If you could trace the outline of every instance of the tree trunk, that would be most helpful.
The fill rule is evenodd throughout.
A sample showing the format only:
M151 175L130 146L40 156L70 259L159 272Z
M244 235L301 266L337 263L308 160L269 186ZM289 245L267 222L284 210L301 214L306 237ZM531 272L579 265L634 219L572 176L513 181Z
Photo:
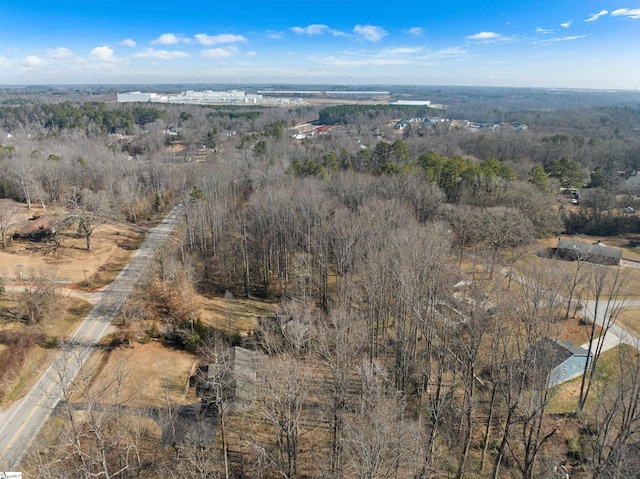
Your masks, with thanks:
M491 424L493 416L495 401L497 386L494 384L492 391L488 414L487 425L485 431L485 437L484 444L481 457L481 461L480 472L482 473L484 469L485 461L488 448L490 440L491 428Z

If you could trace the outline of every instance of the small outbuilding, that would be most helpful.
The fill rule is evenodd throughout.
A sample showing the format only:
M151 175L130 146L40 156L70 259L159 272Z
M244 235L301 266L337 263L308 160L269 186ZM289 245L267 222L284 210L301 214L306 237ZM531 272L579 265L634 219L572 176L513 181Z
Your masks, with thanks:
M199 367L191 381L196 388L196 395L200 397L202 402L208 406L212 404L224 404L227 411L231 414L253 411L256 394L256 372L258 364L258 352L238 347L230 348L228 355L221 357L219 362L204 365Z
M569 240L558 238L557 252L558 258L573 261L577 260L606 265L619 265L622 258L622 250L606 246L600 241L593 243L586 243L573 240Z

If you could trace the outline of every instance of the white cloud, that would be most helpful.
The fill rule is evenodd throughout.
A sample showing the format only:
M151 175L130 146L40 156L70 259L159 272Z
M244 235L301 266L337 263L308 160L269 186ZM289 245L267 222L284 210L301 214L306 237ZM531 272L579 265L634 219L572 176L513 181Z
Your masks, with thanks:
M343 32L331 28L327 25L321 24L310 24L305 27L295 26L290 28L291 31L299 35L315 36L316 35L330 34L334 36L345 36L347 35ZM283 38L280 36L274 37L272 34L271 38Z
M329 34L338 37L349 37L349 34L339 30L334 29L326 25L322 24L311 24L305 27L292 27L290 30L297 34L311 36L325 34Z
M366 56L340 57L331 55L333 56L324 57L316 59L326 67L345 67L350 68L368 66L389 66L411 64L415 64L417 60L402 58L392 58L377 56Z
M501 36L500 34L493 32L483 32L485 31L472 35L468 36L465 38L472 40L495 40L500 38Z
M467 40L470 40L477 44L509 43L516 41L516 37L512 37L506 36L493 32L482 31L476 34L472 35L466 37Z
M133 39L129 38L128 38L121 41L120 44L121 45L129 47L135 47L136 45L136 43Z
M34 55L30 55L25 58L24 65L28 68L32 68L39 67L47 65L48 61L45 59Z
M257 52L253 51L248 51L244 54L249 57L253 57L257 56Z
M560 42L569 41L573 41L584 38L588 35L574 35L576 36L558 37L537 41L538 42L533 42L533 44L544 44Z
M585 20L585 22L592 22L598 20L600 17L605 15L609 13L607 10L601 10L601 11L593 15Z
M157 50L150 48L145 48L144 50L131 56L137 58L143 58L165 60L169 60L188 57L189 55L187 52L180 51Z
M418 53L424 49L421 47L393 47L389 48L382 50L382 51L389 55L402 55Z
M236 55L238 52L237 46L229 46L227 47L220 47L201 51L201 55L205 58L212 59L220 59L229 58Z
M424 29L421 27L413 27L408 30L407 31L408 34L414 36L422 36L424 33Z
M53 59L59 60L71 58L75 55L71 50L61 47L60 48L52 49L47 51L47 57Z
M450 48L445 48L437 51L432 54L432 57L438 58L451 57L456 57L463 56L468 54L467 50L459 47L448 47Z
M291 29L294 33L302 35L309 35L307 36L320 35L328 32L331 30L327 25L321 24L311 24L305 27L294 26Z
M536 28L535 32L539 34L549 34L554 33L554 30L552 29L548 29L537 27L539 28Z
M574 20L571 20L560 24L561 27L564 28L568 28L572 25L573 21Z
M275 39L279 40L284 38L284 33L279 31L269 31L266 33L266 37L271 39Z
M613 16L623 16L632 19L640 19L640 8L635 9L621 8L623 9L618 9L611 12L612 17Z
M247 43L248 40L242 35L228 34L221 34L212 36L202 33L195 35L196 40L203 45L211 46L214 45L228 43Z
M372 25L356 25L353 30L354 32L370 42L378 42L383 38L388 35L388 32L381 27Z
M336 68L354 68L370 66L375 67L410 65L435 65L444 59L453 58L457 58L467 55L467 51L458 47L452 47L430 52L423 47L394 47L375 50L349 50L338 52L332 55L324 56L313 56L309 59L325 67Z
M180 43L188 43L192 40L181 35L177 35L172 33L166 33L161 35L156 39L150 42L151 44L168 45Z
M107 46L100 46L102 47L97 47L91 50L89 57L92 60L103 62L108 62L116 60L114 56L114 50Z

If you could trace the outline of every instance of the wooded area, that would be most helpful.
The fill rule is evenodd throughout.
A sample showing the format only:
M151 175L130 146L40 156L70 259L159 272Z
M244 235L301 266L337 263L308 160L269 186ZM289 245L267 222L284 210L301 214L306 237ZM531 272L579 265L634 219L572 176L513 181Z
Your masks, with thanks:
M598 105L563 111L506 110L492 97L495 119L527 123L526 131L500 125L475 131L442 123L411 125L401 131L366 109L218 107L186 105L124 105L90 102L26 103L8 95L0 109L0 196L45 209L61 234L77 234L91 250L92 231L104 222L144 224L179 204L184 218L175 240L166 244L123 316L115 345L161 341L229 374L231 348L237 345L258 353L254 409L240 414L227 409L233 395L200 398L214 410L216 440L207 444L206 432L164 442L166 428L177 427L179 403L167 394L165 404L128 410L127 367L97 392L89 372L70 387L61 410L51 421L58 439L44 434L24 462L37 477L329 477L333 478L442 477L524 477L635 477L639 474L640 360L635 349L624 345L601 355L600 326L578 323L587 299L608 313L608 326L615 324L622 309L617 300L629 294L629 270L580 260L560 268L556 259L538 258L536 241L574 232L618 235L640 232L638 192L628 185L640 163L640 107ZM256 330L231 332L201 323L194 295L255 298L273 304L276 314L259 319ZM546 343L550 338L594 344L591 367L572 394L548 381L557 364ZM295 141L295 125L314 118L337 119L347 124L326 134ZM15 212L0 205L0 227L5 249L10 248ZM46 308L24 300L19 318L35 327ZM451 110L470 116L490 108L484 103L465 113L458 103ZM575 188L581 192L579 202L566 195Z

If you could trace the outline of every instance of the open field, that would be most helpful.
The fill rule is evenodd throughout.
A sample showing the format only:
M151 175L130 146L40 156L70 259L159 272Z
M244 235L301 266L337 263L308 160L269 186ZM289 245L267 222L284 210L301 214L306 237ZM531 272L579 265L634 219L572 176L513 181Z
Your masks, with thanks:
M92 250L87 252L85 239L63 232L57 235L58 244L51 242L32 242L25 240L10 241L7 250L0 249L0 276L14 282L20 279L20 270L24 274L36 271L47 271L54 280L64 283L83 284L87 282L94 287L102 286L113 280L119 271L130 259L137 248L144 238L144 232L130 224L119 223L117 224L104 224L97 227L92 236ZM44 212L40 207L27 210L25 205L13 202L19 208L14 228L21 226L35 216L51 217L55 221L59 215L50 211Z
M633 348L628 345L621 345L602 353L599 359L597 369L596 375L607 384L611 384L614 389L616 386L616 382L620 377L620 362L629 359L636 354ZM577 410L577 403L581 386L582 376L577 377L558 386L554 389L552 398L549 405L549 413L554 414L571 414ZM595 409L599 400L598 395L598 391L592 389L585 405L585 411L592 413Z
M630 235L618 237L608 237L577 235L561 235L560 238L574 240L586 243L594 243L600 241L607 246L618 248L623 250L623 259L626 259L636 261L640 261L640 235ZM540 241L543 247L556 247L559 239L554 237Z
M193 389L188 390L189 378L195 368L195 358L193 354L173 349L155 341L144 344L135 343L132 347L120 347L94 355L84 373L91 374L92 379L87 396L105 404L116 404L116 393L120 402L126 397L126 405L133 407L165 407L169 404L174 405L190 403L196 401ZM75 400L83 402L84 398L78 396Z
M273 315L276 308L276 304L250 299L199 296L198 301L200 304L200 317L203 323L231 334L237 334L245 335L249 332L255 330L257 323L257 318L263 316L269 316Z
M616 323L616 324L624 329L630 333L636 336L640 337L640 308L629 308L623 310L620 314Z

